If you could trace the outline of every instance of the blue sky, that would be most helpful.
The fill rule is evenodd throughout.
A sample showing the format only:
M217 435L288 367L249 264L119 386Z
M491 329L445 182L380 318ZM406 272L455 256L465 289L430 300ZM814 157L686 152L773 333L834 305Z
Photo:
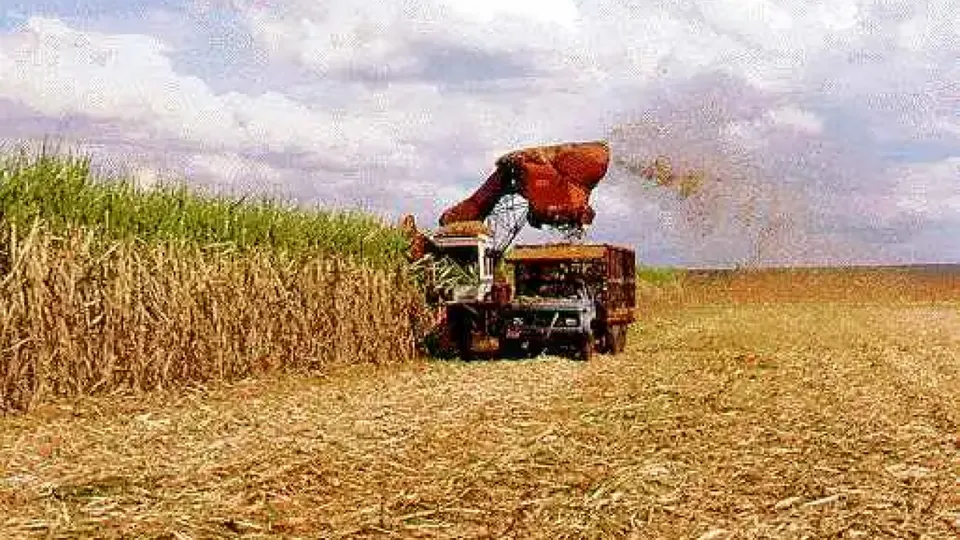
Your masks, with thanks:
M679 0L671 3L633 0L414 0L392 3L339 0L92 0L0 1L0 141L27 142L51 134L146 183L170 177L234 192L278 192L309 204L358 205L392 218L411 211L426 225L483 181L497 156L518 147L570 140L610 139L616 158L645 159L667 154L681 167L706 167L715 183L698 199L681 203L613 168L592 196L598 216L590 238L635 244L642 259L657 264L896 262L960 262L960 121L960 0L835 0Z

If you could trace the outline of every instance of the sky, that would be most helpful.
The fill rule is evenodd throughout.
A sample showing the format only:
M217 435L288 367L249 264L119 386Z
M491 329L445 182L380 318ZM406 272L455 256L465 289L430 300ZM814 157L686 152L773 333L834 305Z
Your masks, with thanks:
M172 178L228 193L273 193L309 205L358 207L394 220L408 211L429 228L443 210L470 194L488 176L497 157L516 148L568 141L609 139L615 161L641 161L667 155L676 167L706 170L710 188L690 201L651 187L614 164L591 198L598 215L587 238L634 245L641 260L650 264L700 265L960 262L960 0L594 0L405 0L361 3L350 0L0 0L0 142L21 143L52 137L91 156L106 171L120 171L147 185Z

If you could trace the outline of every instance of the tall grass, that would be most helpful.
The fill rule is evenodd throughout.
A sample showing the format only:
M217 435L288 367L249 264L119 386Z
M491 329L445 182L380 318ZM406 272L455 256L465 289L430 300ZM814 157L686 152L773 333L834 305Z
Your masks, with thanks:
M44 147L33 153L21 149L0 158L0 215L6 221L19 223L25 229L38 217L55 230L76 226L91 228L102 238L148 241L178 241L199 245L224 244L242 251L257 247L267 247L294 255L311 256L323 253L357 257L382 265L395 264L406 247L406 241L400 232L369 215L353 211L319 211L301 208L272 199L245 200L241 198L201 197L191 192L186 186L162 185L149 189L138 188L134 182L120 178L109 181L93 177L90 158L62 153L55 153Z
M62 156L17 154L6 159L0 171L0 381L0 411L22 410L55 397L123 390L147 390L213 380L230 380L263 371L317 369L345 363L405 361L413 357L427 316L422 297L403 262L404 237L370 217L352 213L331 214L290 209L271 204L201 198L179 188L142 191L125 182L100 182L91 176L89 159Z
M637 268L637 281L654 286L661 286L674 283L682 280L684 270L670 267L656 267L642 266Z
M685 274L683 269L667 267L656 267L640 266L637 270L636 282L637 290L637 308L640 318L649 318L667 310L673 309L680 303L683 292L683 285Z

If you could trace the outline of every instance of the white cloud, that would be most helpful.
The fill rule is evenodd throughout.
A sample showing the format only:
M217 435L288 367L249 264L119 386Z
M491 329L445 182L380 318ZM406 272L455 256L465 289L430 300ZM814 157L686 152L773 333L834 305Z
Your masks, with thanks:
M957 2L950 0L934 0L923 3L923 8L916 7L912 10L908 19L898 25L896 30L898 44L906 50L917 53L928 54L936 52L949 54L955 51L960 42L960 20Z
M945 219L960 221L960 156L955 156L937 162L918 164L898 168L895 172L900 178L894 196L894 204L904 212L918 214L925 218L940 220Z
M514 18L527 21L533 20L561 26L571 28L577 24L579 17L579 12L574 2L570 0L488 0L480 3L473 0L439 0L439 6L449 6L459 13L484 24L495 24L503 18Z
M179 74L173 69L165 46L154 38L138 35L115 35L78 31L57 20L32 17L22 29L0 39L0 65L4 70L0 83L0 97L22 102L48 116L82 115L97 119L110 119L132 123L133 130L142 129L141 137L150 137L152 132L209 147L221 147L235 150L254 147L278 151L320 151L347 167L354 162L361 148L381 150L391 148L392 142L385 134L359 122L348 124L277 92L254 96L234 92L215 94L200 78Z
M189 41L79 30L54 19L32 17L23 28L0 35L0 99L14 100L53 118L80 116L110 127L114 148L133 144L161 155L176 143L186 171L232 183L280 183L306 198L324 197L338 189L346 197L369 198L371 206L417 208L427 220L483 181L499 153L534 143L604 137L611 126L646 111L675 130L636 142L638 152L677 148L693 163L715 158L733 172L752 166L775 182L795 179L823 190L821 201L833 201L836 212L857 203L839 195L861 186L871 197L902 201L892 212L949 213L942 202L954 195L918 174L890 171L869 161L881 153L869 144L951 144L959 139L956 83L960 78L960 1L844 0L829 3L800 0L704 1L576 0L411 0L402 2L202 0L199 11L229 8L239 19L235 35L210 38L254 44L235 49L251 56L256 87L273 90L255 94L238 82L231 93L212 89L231 87L209 75L188 76L176 59L210 52L174 50ZM598 227L604 227L603 213L635 212L643 225L658 223L653 206L623 202L610 179L611 191L597 190ZM892 196L882 191L900 183L913 185ZM869 206L857 209L857 216L880 210ZM166 35L153 27L140 27L144 33ZM190 63L196 68L217 60Z
M794 106L789 106L771 110L767 114L768 118L776 124L787 126L813 134L818 134L822 132L823 128L823 121L816 115L808 111L802 110Z
M276 57L293 60L317 73L327 74L345 70L377 70L393 73L423 69L422 44L487 52L541 54L566 48L575 37L576 9L569 1L551 3L495 0L481 3L459 0L422 0L395 4L340 2L317 3L305 0L294 0L281 6L253 5L241 10L254 37Z
M708 23L716 27L722 32L730 33L749 41L756 46L764 48L786 48L793 45L789 39L795 27L795 17L790 12L773 2L766 0L717 0L698 4L700 9Z
M135 168L132 175L134 185L142 189L150 189L161 183L161 175L156 170L146 167L140 166Z
M194 155L187 165L187 175L207 176L230 182L236 181L242 178L254 178L266 184L271 185L283 179L284 175L283 171L261 162L240 156L236 153L212 154Z
M939 131L942 131L951 134L956 137L960 140L960 120L954 120L944 119L946 120L939 121L937 125ZM960 104L957 105L960 107Z

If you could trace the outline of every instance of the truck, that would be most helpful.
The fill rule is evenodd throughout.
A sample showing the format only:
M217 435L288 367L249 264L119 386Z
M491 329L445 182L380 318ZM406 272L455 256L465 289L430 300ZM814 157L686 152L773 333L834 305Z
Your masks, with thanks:
M635 319L636 283L635 252L629 248L607 244L549 244L545 245L520 245L507 254L506 259L513 269L514 296L501 311L502 323L498 344L502 356L536 355L546 350L571 353L582 360L589 360L595 351L616 355L625 349L628 327Z
M635 318L635 252L629 247L583 242L585 231L596 215L589 203L589 195L606 173L610 155L606 141L594 141L527 148L506 154L497 160L497 168L470 197L441 213L438 229L430 233L418 230L413 216L405 216L402 225L410 240L410 259L424 270L428 298L438 309L436 332L438 341L466 360L479 355L512 357L535 355L548 350L588 361L596 351L615 355L624 350L628 326ZM551 229L565 236L562 242L511 246L524 226Z

